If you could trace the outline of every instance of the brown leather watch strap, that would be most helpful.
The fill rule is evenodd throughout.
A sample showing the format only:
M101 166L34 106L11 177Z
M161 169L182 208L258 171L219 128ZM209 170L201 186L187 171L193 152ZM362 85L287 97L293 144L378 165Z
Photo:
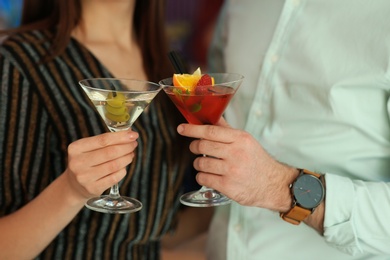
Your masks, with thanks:
M317 177L318 178L322 177L321 176L321 174L309 171L310 170L302 169L303 172L307 174L310 174Z
M289 211L284 213L280 213L280 217L284 220L290 223L295 225L299 225L301 221L298 220L301 220L306 219L311 213L311 211L307 209L297 206L292 207Z

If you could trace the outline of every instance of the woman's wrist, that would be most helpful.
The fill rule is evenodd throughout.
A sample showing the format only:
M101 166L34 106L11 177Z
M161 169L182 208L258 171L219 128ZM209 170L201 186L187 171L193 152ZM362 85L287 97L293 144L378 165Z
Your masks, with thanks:
M83 206L88 199L79 192L74 186L75 186L72 181L72 180L67 171L65 171L56 181L60 182L62 184L58 185L60 186L63 193L63 195L64 201L69 205L67 206L74 207Z

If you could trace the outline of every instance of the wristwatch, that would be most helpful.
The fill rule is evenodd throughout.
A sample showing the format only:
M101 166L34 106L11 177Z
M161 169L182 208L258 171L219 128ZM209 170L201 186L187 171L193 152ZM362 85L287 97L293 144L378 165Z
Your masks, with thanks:
M299 169L299 174L295 181L290 185L290 189L292 196L292 207L289 211L280 213L280 217L284 220L292 224L299 225L301 221L307 218L323 200L325 195L325 191L323 183L321 179L323 175L316 173L303 169Z

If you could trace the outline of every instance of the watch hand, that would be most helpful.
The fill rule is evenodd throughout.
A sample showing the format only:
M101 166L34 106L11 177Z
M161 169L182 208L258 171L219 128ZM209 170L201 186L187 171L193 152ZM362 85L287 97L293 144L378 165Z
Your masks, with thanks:
M300 195L307 193L310 193L310 190L306 190L302 192L301 191ZM302 190L303 190L303 189L302 188Z

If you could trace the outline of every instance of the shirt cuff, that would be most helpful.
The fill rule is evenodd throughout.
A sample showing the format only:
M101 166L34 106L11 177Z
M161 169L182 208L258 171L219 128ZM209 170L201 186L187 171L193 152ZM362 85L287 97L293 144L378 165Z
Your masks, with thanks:
M325 241L331 246L351 255L355 255L362 252L361 248L359 246L355 227L351 217L355 206L356 194L352 180L337 175L325 174L326 192L324 226L324 233Z

